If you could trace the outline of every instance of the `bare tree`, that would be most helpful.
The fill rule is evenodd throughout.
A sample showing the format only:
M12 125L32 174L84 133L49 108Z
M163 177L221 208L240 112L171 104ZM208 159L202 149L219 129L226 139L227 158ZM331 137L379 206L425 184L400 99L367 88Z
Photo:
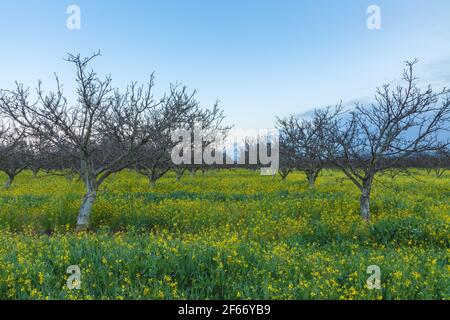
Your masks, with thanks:
M30 162L31 156L31 150L25 139L25 134L16 128L10 125L9 126L1 125L0 128L0 171L5 173L8 176L4 186L5 190L9 188L17 175L27 168Z
M197 101L185 116L183 120L179 125L177 129L181 129L189 133L189 137L184 136L182 142L188 146L190 153L186 159L182 159L181 163L171 163L172 168L176 171L176 176L178 182L183 174L188 170L193 178L196 172L200 169L204 174L205 170L220 166L222 164L214 162L216 158L225 161L225 156L223 152L224 142L227 135L231 127L222 123L225 117L222 109L219 108L219 103L217 100L212 108L208 108L202 109ZM204 155L210 151L215 157L213 163L205 160ZM181 142L175 138L176 141L172 141L172 146ZM184 150L179 150L179 151L185 157Z
M175 130L182 126L188 114L197 107L198 103L195 99L196 91L188 94L186 86L178 90L179 85L172 85L169 96L162 101L160 112L154 115L153 121L155 128L148 142L142 146L137 154L133 168L137 172L148 177L150 186L154 187L157 180L166 174L172 167L170 156L170 152L174 144L171 140L171 133ZM170 119L169 123L166 119Z
M322 110L316 110L312 118L308 120L293 116L283 119L278 118L276 124L280 133L281 154L279 155L283 158L286 165L304 172L307 176L309 188L315 188L315 182L323 167L326 153L323 142L324 129L329 122L335 117L341 106L338 106L335 113L331 112L331 108L327 108Z
M281 177L284 182L290 173L295 169L297 164L297 160L295 151L295 147L292 145L290 137L284 132L280 129L279 140L279 168L278 173Z
M122 170L132 164L140 148L150 142L155 133L163 131L178 115L181 109L176 98L177 91L173 90L160 100L155 100L152 93L154 82L153 73L146 86L140 86L133 82L122 92L111 87L111 76L100 79L94 71L88 69L89 63L100 54L96 53L91 56L84 58L79 55L68 55L66 60L76 68L77 94L78 98L75 104L69 104L64 96L62 86L56 76L57 90L44 94L40 82L37 89L37 100L31 103L29 90L19 83L14 90L2 90L0 97L0 111L7 117L11 119L29 135L47 141L55 151L72 159L73 170L83 179L86 192L78 214L77 229L82 230L89 227L91 211L100 186L111 174ZM162 113L168 117L161 117Z
M178 142L172 140L173 133L180 129L188 129L192 135L197 128L203 133L202 148L208 146L218 138L225 135L228 130L228 126L222 126L221 124L224 118L223 112L218 106L217 101L211 109L202 109L199 102L195 98L196 90L191 94L187 94L187 88L183 87L179 92L175 92L171 96L176 98L176 104L169 100L166 107L167 113L173 113L173 104L182 108L177 117L164 130L160 130L152 139L151 142L146 144L139 152L134 169L139 173L148 177L150 186L154 187L156 181L167 173L171 169L178 167L173 164L171 157L171 152L173 148ZM188 165L194 170L205 169L204 163L196 165L192 164ZM187 164L181 164L179 168L182 174ZM193 153L195 142L191 135L191 145ZM162 114L162 118L167 118L169 114ZM177 180L182 177L177 175Z
M365 106L357 104L355 109L348 115L328 125L328 136L323 145L327 146L328 158L361 190L360 203L361 216L366 220L370 221L370 198L373 182L376 174L391 168L404 159L421 153L439 150L448 145L448 141L443 141L439 136L440 131L449 130L450 101L449 96L449 90L445 89L434 93L430 86L424 89L419 88L412 69L417 61L407 62L402 79L406 85L393 88L388 84L377 89L375 103L370 106Z
M140 151L140 155L136 162L134 166L134 170L138 173L147 177L151 188L155 187L156 181L161 178L171 169L170 150L170 143L171 141L169 136L169 140L161 139L159 143L149 143L144 146Z

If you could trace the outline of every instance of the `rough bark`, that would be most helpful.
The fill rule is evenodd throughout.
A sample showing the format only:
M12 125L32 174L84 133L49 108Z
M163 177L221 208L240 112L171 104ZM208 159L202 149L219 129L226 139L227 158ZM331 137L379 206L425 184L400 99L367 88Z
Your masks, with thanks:
M314 189L315 187L315 183L316 177L312 174L307 174L308 181L309 185L309 189Z
M155 189L156 184L156 180L151 177L147 178L149 179L149 187L153 189L154 187Z
M305 173L307 177L309 185L309 189L314 189L315 187L315 183L320 172L320 169L317 169L313 170L309 170L305 171Z
M362 218L367 221L370 221L370 192L366 190L363 190L361 195L360 198L360 210Z
M368 222L369 222L371 217L370 206L370 197L373 179L373 178L369 177L364 181L361 189L360 204L360 211L362 218Z
M90 191L84 196L82 205L80 207L77 221L77 225L76 227L77 231L87 230L89 228L90 222L90 217L92 209L93 206L97 195L96 191Z
M88 230L90 223L90 217L91 213L97 194L97 190L98 188L96 179L93 168L90 165L88 161L82 161L81 166L86 189L86 193L79 211L77 222L76 230L79 231Z
M5 183L4 187L5 189L9 189L11 186L14 180L15 176L11 175L8 175L7 181Z

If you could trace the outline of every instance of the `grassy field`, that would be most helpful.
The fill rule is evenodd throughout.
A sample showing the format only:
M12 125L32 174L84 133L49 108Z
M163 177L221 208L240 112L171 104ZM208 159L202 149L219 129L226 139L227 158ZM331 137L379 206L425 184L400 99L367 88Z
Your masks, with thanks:
M104 183L95 205L92 220L93 232L75 234L75 222L83 191L81 183L56 176L40 176L34 179L28 171L19 176L10 190L0 190L0 299L284 299L450 299L450 173L439 179L420 170L412 176L401 176L393 180L387 176L380 177L374 188L372 202L373 221L369 226L359 216L358 190L337 171L326 171L319 177L316 190L309 192L304 174L295 172L284 182L278 178L264 177L253 171L217 171L183 177L181 184L170 174L159 181L153 190L148 187L147 179L130 172L121 172ZM66 268L71 265L79 265L81 272L81 290L71 290L66 287ZM381 290L366 289L367 269L371 264L381 267Z

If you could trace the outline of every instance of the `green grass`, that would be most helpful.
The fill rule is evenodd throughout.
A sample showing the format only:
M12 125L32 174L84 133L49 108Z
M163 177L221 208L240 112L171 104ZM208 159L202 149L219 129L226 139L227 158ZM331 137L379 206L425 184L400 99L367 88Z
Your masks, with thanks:
M303 299L450 299L450 177L448 173L440 179L417 170L413 176L402 176L392 181L386 176L378 178L371 203L373 216L371 224L363 222L358 213L358 190L337 171L326 171L319 177L316 190L309 191L303 173L293 173L285 182L245 170L227 171L223 170L183 177L179 184L172 173L159 181L154 189L148 187L146 178L127 171L110 178L102 187L94 207L91 233L75 234L74 228L83 190L81 183L56 176L42 176L33 179L28 171L19 176L10 190L0 190L0 298L9 299ZM366 289L367 269L369 265L379 265L382 275L382 290ZM77 264L81 270L81 290L69 290L66 285L66 268Z

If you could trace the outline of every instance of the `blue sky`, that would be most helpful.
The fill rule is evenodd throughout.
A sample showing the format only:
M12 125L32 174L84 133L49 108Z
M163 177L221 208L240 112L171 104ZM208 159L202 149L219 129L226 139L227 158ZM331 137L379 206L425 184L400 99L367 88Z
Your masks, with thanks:
M422 61L417 70L422 81L440 85L450 85L450 1L446 0L347 0L343 1L321 0L271 0L189 0L127 1L71 0L3 1L0 6L0 28L1 32L0 57L0 88L11 88L15 79L33 87L40 78L47 87L52 87L52 73L58 73L70 98L73 93L73 69L61 59L69 52L86 55L98 49L102 51L103 56L95 61L94 67L101 74L111 73L116 86L123 86L130 81L146 81L153 70L157 74L157 93L166 90L170 82L181 82L199 91L198 97L204 106L209 106L219 99L227 117L227 122L241 128L272 128L275 116L304 113L311 109L343 101L366 100L371 98L377 85L397 79L401 73L403 61L417 57ZM372 4L381 8L382 30L367 30L367 7ZM81 30L66 29L67 6L77 4L81 10Z

